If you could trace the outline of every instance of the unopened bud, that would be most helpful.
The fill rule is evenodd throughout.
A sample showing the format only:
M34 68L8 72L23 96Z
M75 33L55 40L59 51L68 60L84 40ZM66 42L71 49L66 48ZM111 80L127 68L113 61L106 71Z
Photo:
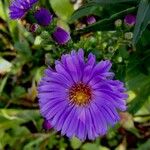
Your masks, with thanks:
M39 27L39 25L37 24L34 24L30 25L29 31L32 32L36 32Z
M50 123L47 119L44 119L42 126L45 131L47 131L51 129L52 127Z
M42 39L47 39L51 36L50 35L47 31L43 31L40 36L41 36Z
M131 40L133 37L133 33L131 32L127 32L128 33L125 33L124 37L126 38L124 39Z
M122 23L122 20L121 19L117 19L115 22L115 26L117 27L121 27Z

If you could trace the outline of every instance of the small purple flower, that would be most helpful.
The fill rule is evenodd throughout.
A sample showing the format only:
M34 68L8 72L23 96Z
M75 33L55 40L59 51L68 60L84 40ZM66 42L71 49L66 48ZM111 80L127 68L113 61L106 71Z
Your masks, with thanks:
M127 14L129 15L125 16L124 23L129 26L131 26L135 25L136 21L136 16L132 14Z
M88 16L86 19L87 24L92 25L90 24L94 24L96 21L96 20L94 16Z
M34 16L35 16L35 20L36 19L38 24L42 26L48 26L52 21L53 15L49 12L50 11L44 8L39 9L37 12L36 12Z
M54 41L58 42L56 43L63 45L61 44L65 44L71 39L70 34L70 33L66 31L62 28L61 27L57 27L53 34L52 35L52 39L53 37Z
M25 16L25 15L32 7L38 0L13 0L11 3L11 4L9 8L10 12L9 12L11 20L12 19L20 19Z
M45 131L46 129L46 131L51 129L52 127L50 123L47 119L44 119L42 126Z
M61 131L61 135L66 135L69 137L75 136L82 140L89 139L93 140L97 137L105 134L110 126L112 126L117 123L120 119L118 112L118 110L125 111L126 109L126 100L128 96L125 92L124 84L118 80L111 79L115 74L109 71L112 65L109 60L101 61L97 64L95 56L91 53L89 54L87 59L84 59L84 53L82 49L77 52L72 50L71 54L62 55L61 60L55 62L55 69L49 68L45 70L45 75L39 84L38 88L38 92L40 111L43 117L51 121L51 125L58 131Z

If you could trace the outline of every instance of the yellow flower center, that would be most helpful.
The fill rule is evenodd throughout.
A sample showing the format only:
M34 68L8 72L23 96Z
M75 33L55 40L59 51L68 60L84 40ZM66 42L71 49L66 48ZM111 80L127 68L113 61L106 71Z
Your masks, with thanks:
M91 88L89 86L82 83L79 83L75 85L70 88L69 93L69 98L71 102L77 105L81 106L85 105L89 103L91 99Z

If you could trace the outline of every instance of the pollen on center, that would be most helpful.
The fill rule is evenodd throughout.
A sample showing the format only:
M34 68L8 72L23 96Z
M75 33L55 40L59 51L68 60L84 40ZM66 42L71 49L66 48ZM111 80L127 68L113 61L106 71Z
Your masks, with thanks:
M70 88L69 93L69 98L71 102L77 105L81 106L85 105L89 103L91 99L91 88L89 86L82 83L79 83L75 85Z

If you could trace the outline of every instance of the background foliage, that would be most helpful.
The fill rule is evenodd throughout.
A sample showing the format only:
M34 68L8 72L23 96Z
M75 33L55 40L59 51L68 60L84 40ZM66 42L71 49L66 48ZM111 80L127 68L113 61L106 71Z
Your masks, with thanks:
M61 46L49 41L42 33L38 36L31 34L27 29L25 20L17 21L10 20L8 14L9 0L1 0L0 3L0 149L13 150L33 150L54 149L58 149L62 150L66 149L97 150L107 150L111 149L122 150L128 149L149 150L150 146L150 74L150 28L148 24L150 20L150 4L149 0L91 0L83 1L81 6L78 10L74 10L77 4L73 4L68 0L40 0L39 6L47 7L49 9L58 16L57 23L71 32L72 40L67 45ZM93 141L88 141L82 142L75 138L71 139L64 137L52 130L48 132L44 132L42 129L42 125L43 119L40 115L38 105L36 86L42 75L46 65L53 65L55 59L59 59L62 54L78 48L83 48L86 54L93 52L96 56L98 61L102 59L110 59L113 63L113 70L116 74L116 78L125 82L129 94L128 105L128 112L124 113L120 113L122 119L115 127L109 130L108 134ZM136 24L134 28L128 28L123 24L119 27L115 27L115 21L119 19L123 20L125 16L130 13L137 15ZM97 22L94 24L88 26L84 23L83 18L88 15L95 15ZM133 37L125 37L126 33L133 33Z

